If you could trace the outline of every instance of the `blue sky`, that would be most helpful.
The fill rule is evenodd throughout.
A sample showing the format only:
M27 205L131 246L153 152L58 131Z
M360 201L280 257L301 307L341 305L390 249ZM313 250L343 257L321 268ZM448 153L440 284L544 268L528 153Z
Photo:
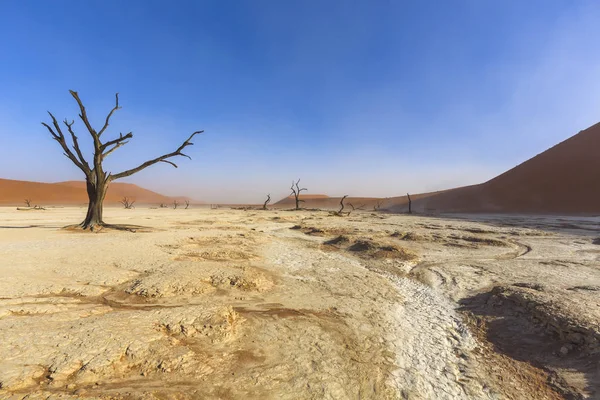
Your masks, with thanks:
M114 104L114 92L120 92L122 109L115 114L108 135L133 131L134 139L109 158L106 169L115 172L174 149L195 129L206 130L189 152L194 160L180 159L178 170L161 163L125 180L171 195L187 195L210 202L258 202L269 192L274 198L287 195L291 180L299 177L312 194L390 196L483 182L600 120L600 2L543 0L369 1L262 1L22 1L4 0L0 17L0 177L51 182L83 178L80 171L67 160L39 122L48 120L46 109L60 118L77 118L77 108L67 90L77 89L97 126ZM85 136L81 122L75 124L81 138Z

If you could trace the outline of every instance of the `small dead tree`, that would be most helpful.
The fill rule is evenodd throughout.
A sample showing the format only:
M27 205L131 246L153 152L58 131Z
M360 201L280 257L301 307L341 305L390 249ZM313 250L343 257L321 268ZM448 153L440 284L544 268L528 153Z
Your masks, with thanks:
M167 163L177 168L176 164L168 159L179 156L191 158L182 151L187 147L193 145L191 141L194 136L204 131L195 131L174 151L147 161L134 168L117 173L105 172L103 165L104 160L117 149L128 143L133 136L132 131L124 135L121 133L117 138L105 141L103 135L108 127L110 119L115 111L120 110L118 92L117 94L114 108L109 112L101 129L97 130L92 127L85 108L77 92L70 90L71 95L77 103L79 108L79 117L85 126L93 141L93 163L88 163L79 145L78 138L73 130L74 120L70 122L66 119L63 121L72 143L67 143L67 138L53 114L49 112L52 126L43 122L42 123L50 133L53 139L58 142L64 153L85 175L87 192L89 201L87 213L85 219L79 226L84 230L88 229L92 230L106 226L103 220L103 204L108 186L112 181L130 176L143 170L148 167L161 162Z
M262 208L263 210L267 210L267 205L270 203L271 199L270 194L268 194L267 197L266 201L264 203Z
M24 201L27 207L31 207L31 199L25 199Z
M177 209L177 208L179 204L177 200L174 200L173 203L173 208L176 209Z
M188 209L190 204L190 201L189 200L185 200L185 205L186 203L185 209Z
M163 203L160 203L159 208L167 208L167 205Z
M359 206L355 207L352 203L348 203L349 205L352 209L352 211L359 210L363 210L365 206L365 204L360 204ZM348 212L348 215L350 215L350 212Z
M345 195L341 198L340 203L340 208L337 214L341 216L345 207L344 205L344 201L348 196L349 195ZM350 213L351 212L348 212L348 216Z
M410 195L407 192L408 204L408 213L411 214L412 214L412 203Z
M295 198L295 209L298 210L301 208L299 206L300 202L304 202L304 200L299 199L300 193L303 191L307 191L307 189L305 188L300 188L299 185L300 180L299 178L296 182L292 181L291 189L292 191L291 195L293 194Z
M130 209L134 208L134 203L136 202L131 200L127 197L123 197L123 198L120 202L124 207L126 209Z
M376 203L373 207L373 211L379 211L380 207L381 208L383 201L384 200L379 199L377 201L376 199Z

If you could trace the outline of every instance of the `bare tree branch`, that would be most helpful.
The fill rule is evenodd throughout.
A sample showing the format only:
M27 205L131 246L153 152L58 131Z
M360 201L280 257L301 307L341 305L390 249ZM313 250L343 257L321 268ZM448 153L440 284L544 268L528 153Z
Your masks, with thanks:
M102 160L104 159L113 152L120 147L128 143L129 143L129 139L133 137L132 131L124 135L121 133L119 138L112 140L101 145L100 150L102 152ZM112 148L108 149L112 144L113 146Z
M167 163L175 167L176 168L178 168L178 166L173 162L166 160L159 160L159 162L162 162Z
M92 136L94 138L95 144L98 143L99 145L99 140L97 132L93 129L90 123L84 106L79 97L77 92L70 90L70 94L71 94L78 104L80 111L79 117L84 123L89 132Z
M117 110L121 108L119 105L119 99L118 97L119 93L116 93L115 95L116 99L116 103L115 107L111 110L109 114L107 115L105 123L101 130L98 133L99 138L107 128L109 125L109 121L113 113Z
M114 145L115 146L102 154L102 159L104 159L113 152L120 147L128 143L129 143L129 141L125 141Z
M89 167L81 163L81 162L73 153L69 147L67 143L64 135L56 119L52 113L48 112L52 120L56 132L46 123L42 122L42 125L46 127L52 136L61 146L64 151L64 155L68 158L79 168L88 176L90 172Z
M80 149L77 136L75 134L72 129L73 123L74 125L74 120L72 120L70 124L66 118L63 122L67 127L68 130L71 135L73 143L73 146L82 165L84 165L87 169L91 171L88 163L85 159Z
M360 206L355 207L352 203L348 203L352 209L353 211L358 210L363 210L365 206L365 204L364 203L359 205Z
M139 166L135 168L121 172L122 173L113 174L110 178L111 181L132 175L150 166L159 162L165 162L170 164L177 168L177 165L172 162L166 159L177 156L183 156L189 158L189 156L182 153L182 150L186 147L192 145L191 139L197 134L200 134L204 131L196 131L175 151L145 162Z
M125 141L132 138L133 136L133 132L129 132L125 135L124 136L121 132L119 138L106 142L100 146L100 151L104 151L109 147L113 145L120 144Z

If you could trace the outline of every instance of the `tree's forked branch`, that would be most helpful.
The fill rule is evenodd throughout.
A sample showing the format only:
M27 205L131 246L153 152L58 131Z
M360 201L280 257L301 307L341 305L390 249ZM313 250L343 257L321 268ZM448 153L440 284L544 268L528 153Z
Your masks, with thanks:
M73 123L74 125L74 120L72 120L70 124L66 118L63 122L66 125L68 130L71 135L71 136L73 143L73 148L74 148L81 163L83 165L89 170L90 168L88 163L85 159L80 149L78 141L78 137L77 137L72 129Z
M119 93L115 93L116 100L116 104L114 108L110 111L106 118L105 123L101 130L98 133L98 138L102 135L109 125L109 121L113 113L117 110L121 108L119 105Z
M56 140L61 146L64 151L64 155L68 158L79 168L87 175L89 175L90 171L88 166L80 161L75 155L69 147L67 143L64 135L56 119L52 113L48 112L52 120L56 132L46 123L42 122L42 125L46 127L50 133L54 140Z
M118 144L134 137L132 132L128 132L125 136L121 132L120 135L117 139L111 140L102 144L101 145L99 150L104 151L109 147L113 145Z
M84 123L90 134L93 138L96 145L100 144L97 132L93 129L89 121L85 108L76 91L70 90L70 94L71 94L78 104L80 111L79 117Z

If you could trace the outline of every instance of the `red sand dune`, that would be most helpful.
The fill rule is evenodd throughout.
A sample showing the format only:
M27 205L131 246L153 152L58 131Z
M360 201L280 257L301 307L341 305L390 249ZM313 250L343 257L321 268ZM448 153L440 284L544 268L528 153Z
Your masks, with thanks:
M600 213L600 123L581 132L523 163L485 183L436 192L411 195L413 211L423 213L461 212L466 213L517 213L540 214L574 214L587 215ZM408 212L408 200L406 196L381 199L367 198L347 198L345 204L365 204L365 209L372 209L381 201L381 208L394 212ZM339 207L340 198L331 197L324 199L308 199L301 206L308 208L321 208L334 209ZM293 206L293 198L286 198L275 205L286 207Z
M87 195L84 181L71 181L55 183L45 183L0 179L0 205L19 205L24 206L24 199L31 199L32 205L62 205L87 204ZM145 189L133 184L114 182L109 185L105 201L107 205L119 203L122 198L126 196L140 204L172 203L175 199L182 202L187 198L180 197L170 197Z
M413 202L413 208L422 211L427 209L445 212L533 213L542 214L600 214L600 123L579 133L491 180L482 184L458 188L427 196L420 200ZM391 211L400 211L403 207L393 207Z

